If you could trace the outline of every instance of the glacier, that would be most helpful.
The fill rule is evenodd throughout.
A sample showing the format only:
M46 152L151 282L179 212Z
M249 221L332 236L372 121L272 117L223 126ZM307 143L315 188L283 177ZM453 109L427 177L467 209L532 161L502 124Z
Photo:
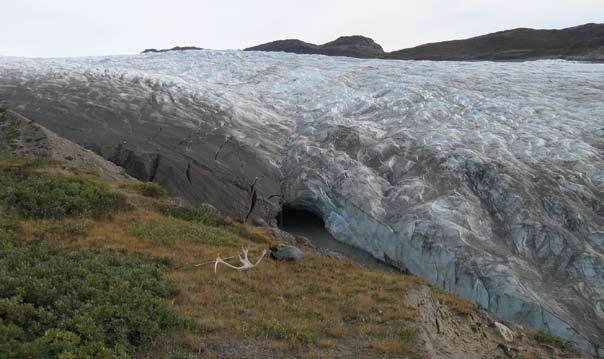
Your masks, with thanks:
M0 57L0 103L119 164L140 179L157 181L186 201L196 204L208 203L237 218L261 219L273 225L282 205L309 210L322 218L331 235L403 270L407 270L472 301L499 317L562 336L596 357L604 355L604 65L551 60L521 63L362 60L309 55L231 51L195 51L123 56L43 59Z

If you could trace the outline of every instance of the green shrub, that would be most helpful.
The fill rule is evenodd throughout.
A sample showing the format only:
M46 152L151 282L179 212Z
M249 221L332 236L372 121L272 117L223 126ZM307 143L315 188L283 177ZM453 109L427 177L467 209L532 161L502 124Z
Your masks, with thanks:
M420 331L418 328L412 327L401 327L399 331L399 336L400 336L402 340L409 341L415 341L419 336L420 338Z
M456 294L449 292L442 288L434 284L429 284L435 297L441 302L447 305L455 312L460 315L469 315L475 311L475 305L471 302L467 300Z
M231 226L232 221L214 211L203 208L199 208L188 206L166 205L159 205L155 208L162 214L187 221L196 222L209 226L218 227Z
M265 320L254 322L250 325L243 328L245 332L258 337L271 338L286 340L290 345L295 346L302 344L308 344L313 342L318 335L317 331L311 328L290 325L276 319L271 319L269 320Z
M232 232L241 237L255 242L262 243L266 242L266 239L262 236L251 232L243 225L223 216L217 212L203 208L199 208L188 206L164 205L159 205L155 208L161 213L165 215L191 222L196 222L213 227L224 228Z
M140 239L153 241L160 243L169 243L180 239L192 242L218 246L223 245L237 245L239 241L238 237L234 234L226 229L207 226L201 223L195 223L189 222L175 218L164 218L156 220L137 220L127 225L126 229L128 233Z
M9 210L14 210L21 216L33 218L62 218L68 216L75 216L105 213L109 211L122 210L128 207L124 196L111 190L104 184L92 178L84 176L68 176L57 174L36 172L23 169L6 168L0 172L0 202Z
M161 274L157 266L140 259L85 251L70 252L38 241L32 241L16 247L0 251L0 353L3 358L98 358L129 357L137 346L150 341L164 330L179 325L176 317L167 304L167 299L172 297L178 292L173 285L161 279Z
M162 186L156 183L150 182L145 182L143 183L137 183L129 185L128 187L133 190L147 197L155 198L159 198L166 197L168 193Z
M21 227L17 220L6 214L5 210L0 206L0 250L6 249L11 247L15 244L19 234L21 233Z
M57 167L62 165L62 162L46 157L32 157L32 158L16 156L11 154L2 153L0 156L0 170L4 171L6 170L19 171L35 169L39 169L51 167Z
M33 229L32 234L35 239L48 240L71 239L83 236L87 231L88 227L86 223L81 222L65 221L52 220L50 221L46 221L38 225Z
M267 241L265 237L262 236L251 232L244 226L238 223L234 222L233 222L229 229L234 233L235 233L241 237L257 243L263 243Z
M533 337L537 342L555 347L563 351L570 352L576 352L576 348L574 343L564 340L559 337L543 331L539 331L534 333L533 332Z

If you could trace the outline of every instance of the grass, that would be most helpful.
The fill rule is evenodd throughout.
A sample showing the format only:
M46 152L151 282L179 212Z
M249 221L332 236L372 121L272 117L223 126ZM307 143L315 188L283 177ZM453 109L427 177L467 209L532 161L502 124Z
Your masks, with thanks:
M476 310L475 305L471 302L455 294L449 292L435 285L430 285L433 293L438 300L444 304L448 305L453 311L460 315L468 315Z
M38 169L36 170L45 169L62 166L61 162L49 158L41 157L29 158L11 155L11 154L0 153L0 171L10 171L17 172L20 170L24 171Z
M253 232L245 226L221 215L215 211L204 208L199 208L188 206L181 206L161 204L156 206L156 210L165 215L191 222L197 222L209 226L223 228L243 238L254 242L261 243L266 242L266 237Z
M149 342L164 329L176 326L178 322L175 314L169 307L166 299L173 297L177 292L174 286L162 279L158 267L135 258L84 251L66 251L39 241L33 241L0 252L0 353L6 358L35 358L58 357L64 358L129 357L136 346Z
M224 257L238 254L239 248L219 247L215 249L196 245L181 238L170 244L161 241L155 245L147 247L131 241L127 232L112 243L133 252L144 252L151 251L154 256L174 256L176 262L167 275L183 289L175 302L182 316L192 318L203 325L212 336L228 337L235 341L245 338L255 338L263 344L272 343L283 350L311 350L325 347L325 339L343 345L359 345L364 342L360 350L373 350L370 344L362 338L370 338L386 336L415 317L417 309L405 307L401 301L402 293L422 282L417 277L388 274L377 271L364 270L351 263L337 261L309 253L304 261L296 264L283 263L266 260L250 272L236 272L220 266L216 275L211 265L195 267L198 263L208 262L220 252ZM257 244L250 243L250 257L253 261L263 247ZM367 333L364 328L368 322L380 327L380 331Z
M34 223L31 233L32 238L34 239L50 241L56 241L69 238L75 238L83 236L87 233L88 225L85 221L63 220L44 220Z
M2 146L7 148L14 151L17 147L15 141L20 138L21 134L18 123L15 119L5 116L6 110L2 110L4 111L0 111L0 119L3 121L0 124L0 136L2 136Z
M240 243L239 237L235 234L223 228L212 227L199 223L189 222L175 218L168 218L170 217L153 220L137 220L127 225L126 230L132 236L142 240L148 240L157 243L173 243L178 240L182 240L194 243L204 244L216 246L233 246Z
M157 198L163 198L168 196L168 192L160 185L156 183L150 182L143 182L141 183L130 183L126 187L146 197Z
M61 218L69 216L96 215L110 211L123 210L128 207L124 196L109 189L107 185L90 176L67 176L62 174L42 172L35 170L48 166L53 166L53 162L45 160L20 160L4 156L0 161L0 202L7 211L13 211L26 218Z
M0 358L97 358L130 357L137 347L150 341L166 328L174 327L180 322L166 300L178 293L175 286L161 278L158 264L152 261L85 250L67 250L46 243L70 240L86 236L89 224L81 217L102 214L127 208L125 195L112 190L98 178L54 173L62 165L58 162L43 158L29 159L0 154Z
M227 218L220 215L217 212L203 208L199 208L188 206L180 206L174 205L158 204L155 209L164 215L180 219L191 222L195 222L214 227L229 227L233 222Z
M242 329L244 333L248 333L259 338L274 339L282 340L286 342L291 346L306 345L313 343L317 338L319 333L316 329L308 326L300 325L293 325L281 320L274 318L266 320L261 320L251 323L247 323Z
M576 346L572 343L564 340L559 337L543 331L537 331L532 334L532 338L539 343L548 345L559 349L563 351L573 353L577 352Z
M15 219L10 217L2 207L0 207L0 250L10 248L16 243L17 239L22 233L22 229L20 223Z
M427 357L420 346L418 344L421 340L421 335L418 328L408 327L401 327L398 331L397 335L392 335L385 338L373 341L373 347L380 352L384 354L395 354L403 356L401 357L418 358Z
M383 356L368 339L387 338L415 318L418 309L405 306L401 299L404 293L423 283L418 277L364 269L353 264L324 257L314 252L307 252L305 260L295 264L273 261L267 258L254 270L239 272L221 266L215 275L212 264L196 265L209 262L219 254L224 258L240 254L239 244L246 243L250 248L250 258L253 262L268 244L247 241L231 232L235 239L224 242L212 240L204 231L208 229L228 232L223 223L207 221L219 227L212 227L198 221L179 219L154 211L139 209L117 214L113 220L91 223L85 236L61 242L70 249L95 248L102 250L119 250L132 255L156 258L167 265L166 276L182 290L173 303L180 317L192 319L202 330L201 334L184 334L162 337L162 345L152 346L145 355L153 357L171 357L175 351L187 357L187 350L179 352L182 337L190 336L189 342L203 343L213 340L241 343L251 340L258 346L257 350L320 352L334 346L358 347L358 351ZM397 356L396 350L407 352L404 344L386 356ZM371 325L380 329L367 330ZM258 236L269 236L258 232Z

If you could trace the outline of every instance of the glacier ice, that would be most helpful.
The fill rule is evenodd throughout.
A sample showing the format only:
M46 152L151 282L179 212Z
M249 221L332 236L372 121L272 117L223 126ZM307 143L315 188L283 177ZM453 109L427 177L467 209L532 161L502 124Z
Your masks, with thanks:
M253 214L271 221L283 203L308 209L322 217L333 236L474 301L503 319L513 320L571 339L593 355L604 355L604 65L551 61L519 63L383 61L238 51L202 51L145 55L56 59L0 58L0 102L119 163L141 177L157 180L192 202L208 202L238 217L247 209L251 183L262 199ZM194 181L188 185L183 174L185 166L192 166Z

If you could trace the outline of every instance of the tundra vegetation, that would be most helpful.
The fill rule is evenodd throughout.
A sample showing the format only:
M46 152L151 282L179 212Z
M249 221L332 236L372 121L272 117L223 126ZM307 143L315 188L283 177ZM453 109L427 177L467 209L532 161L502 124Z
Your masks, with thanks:
M215 274L210 262L219 255L225 257L238 254L242 246L249 247L252 262L265 249L277 242L267 230L247 226L224 217L212 210L176 205L157 184L115 183L71 169L62 163L45 159L28 159L5 155L0 158L0 358L112 358L116 357L165 358L189 358L226 356L307 357L359 356L364 357L420 358L428 355L417 321L420 307L405 303L404 294L419 288L427 288L432 297L458 317L472 316L477 308L462 299L435 287L429 287L420 277L363 268L351 262L329 258L308 247L303 261L295 263L266 260L249 271L235 271L223 267ZM530 340L558 344L555 339L536 333Z

